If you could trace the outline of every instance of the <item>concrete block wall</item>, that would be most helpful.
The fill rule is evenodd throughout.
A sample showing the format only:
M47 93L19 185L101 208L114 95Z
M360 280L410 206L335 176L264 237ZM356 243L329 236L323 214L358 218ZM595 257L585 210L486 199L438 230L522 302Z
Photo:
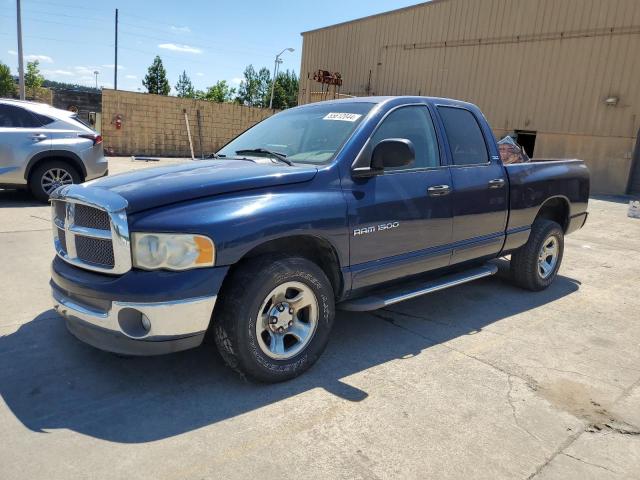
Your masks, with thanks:
M272 110L248 107L229 103L217 103L199 100L104 89L102 95L102 133L106 151L114 155L190 156L190 151L184 112L186 110L189 121L195 156L212 153L233 138L251 126L276 112ZM116 120L119 114L122 124L120 129L116 129ZM198 109L200 113L200 136L197 117Z

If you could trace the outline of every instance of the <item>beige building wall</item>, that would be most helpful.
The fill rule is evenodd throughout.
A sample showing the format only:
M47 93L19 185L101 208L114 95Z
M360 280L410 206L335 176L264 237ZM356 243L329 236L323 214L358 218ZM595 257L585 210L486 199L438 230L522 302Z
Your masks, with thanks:
M230 140L251 126L274 113L274 110L247 107L229 103L217 103L206 101L104 89L102 99L102 132L105 150L115 155L190 156L190 150L184 111L187 111L195 155L198 157L202 151L205 155L214 152ZM117 116L121 115L122 127L117 130L116 123ZM200 130L198 126L197 111L200 110ZM200 131L202 140L200 145Z
M320 89L311 76L319 69L342 73L343 83L340 93L350 95L421 95L451 97L476 103L483 111L497 133L525 130L537 131L535 157L584 158L593 173L593 191L623 194L629 176L633 147L640 124L640 0L434 0L427 3L313 31L303 33L300 103L311 101L310 93ZM607 97L618 97L618 105L610 106L605 103Z

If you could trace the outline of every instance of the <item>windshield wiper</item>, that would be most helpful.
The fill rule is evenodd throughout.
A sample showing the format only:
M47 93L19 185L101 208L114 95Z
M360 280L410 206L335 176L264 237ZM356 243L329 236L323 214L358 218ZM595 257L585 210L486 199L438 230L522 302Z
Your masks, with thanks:
M293 166L292 162L286 158L286 154L285 154L262 148L256 148L254 149L242 149L235 152L237 154L243 154L260 153L269 155L274 158L288 165Z
M205 158L213 159L217 159L238 160L249 161L255 163L257 163L255 161L249 158L241 157L227 157L226 155L222 154L213 153L206 156L208 157Z

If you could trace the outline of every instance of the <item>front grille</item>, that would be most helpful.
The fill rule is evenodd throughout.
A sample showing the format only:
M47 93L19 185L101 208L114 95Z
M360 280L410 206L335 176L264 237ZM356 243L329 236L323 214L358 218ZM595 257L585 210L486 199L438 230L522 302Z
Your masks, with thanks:
M65 253L67 252L66 237L65 230L60 228L58 228L58 237L60 244L62 248Z
M75 242L77 257L82 261L98 265L112 268L115 265L113 247L112 242L109 240L100 239L76 235L75 238Z
M57 255L65 261L80 268L111 274L122 274L132 269L128 227L126 219L126 200L116 194L101 192L93 194L91 190L70 184L57 192L57 197L52 199L52 212L56 251ZM100 207L105 202L105 208Z
M102 230L110 230L110 223L108 214L105 211L82 204L76 204L75 208L74 225Z
M64 221L65 215L65 202L59 201L55 201L54 203L53 201L53 205L55 216L55 217L63 221Z

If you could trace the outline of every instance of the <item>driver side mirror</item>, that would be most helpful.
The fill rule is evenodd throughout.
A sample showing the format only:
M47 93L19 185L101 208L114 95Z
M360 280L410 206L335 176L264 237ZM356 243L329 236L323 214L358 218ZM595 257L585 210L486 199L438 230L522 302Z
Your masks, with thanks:
M395 168L410 165L415 159L415 149L412 142L408 139L396 138L389 138L381 141L374 146L371 156L370 166L364 166L353 168L353 174L357 177L366 177L376 175L382 172L386 168Z

